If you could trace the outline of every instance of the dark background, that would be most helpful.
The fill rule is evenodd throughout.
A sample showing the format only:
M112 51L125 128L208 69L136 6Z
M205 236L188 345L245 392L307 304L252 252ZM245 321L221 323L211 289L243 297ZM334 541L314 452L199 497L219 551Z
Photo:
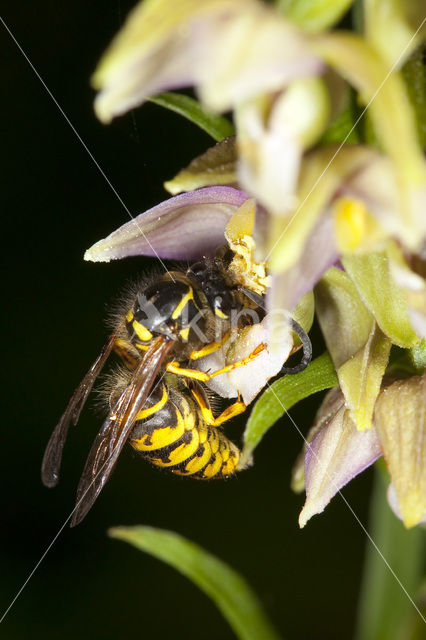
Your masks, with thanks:
M113 525L147 524L176 531L208 549L242 573L255 589L274 623L286 638L335 640L352 636L366 538L340 497L300 532L296 521L304 498L290 493L290 470L303 442L287 417L270 431L256 452L254 468L227 482L199 483L157 471L126 448L109 483L82 526L62 531L2 624L2 638L153 638L230 638L235 637L212 603L189 581L156 560L106 536L106 530ZM2 105L2 252L5 258L2 276L4 373L1 436L0 610L6 609L60 529L74 505L75 489L89 448L102 420L89 404L78 427L70 432L60 484L54 491L41 486L39 470L45 445L73 390L99 352L108 334L102 322L107 308L125 281L155 262L137 258L109 264L83 263L83 250L128 220L128 215L3 26L0 26ZM132 3L115 0L96 3L66 0L60 2L3 2L3 18L132 213L140 212L168 197L161 184L213 142L208 136L176 115L149 104L105 127L94 119L89 78L102 51L118 29ZM344 490L345 496L362 522L366 522L371 477L369 471ZM320 400L318 396L291 411L295 422L306 434ZM244 422L230 431L238 441Z

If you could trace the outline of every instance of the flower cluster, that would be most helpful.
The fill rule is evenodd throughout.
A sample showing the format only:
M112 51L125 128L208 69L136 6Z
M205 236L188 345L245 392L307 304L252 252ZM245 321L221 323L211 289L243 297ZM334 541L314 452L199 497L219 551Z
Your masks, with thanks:
M408 528L426 517L425 339L426 335L426 167L408 72L424 41L419 3L409 1L386 8L386 1L364 2L364 34L329 29L349 9L349 0L336 1L318 17L315 11L297 14L296 3L265 4L259 0L145 0L134 9L95 72L93 82L99 91L94 107L99 118L106 123L165 89L193 87L204 107L214 113L232 111L237 135L215 145L164 185L173 197L135 218L87 251L86 260L102 261L140 254L190 261L209 254L226 242L260 270L269 267L266 301L269 319L237 344L238 358L251 350L256 341L265 341L271 348L251 364L254 382L246 388L237 371L224 382L217 381L215 391L228 398L241 393L248 404L280 369L295 345L289 328L277 336L273 315L280 308L298 317L307 331L312 323L313 306L340 383L324 400L294 472L294 488L306 488L307 500L299 519L302 527L351 478L383 455L391 477L389 501ZM367 106L363 139L351 119L356 91L358 102ZM240 230L232 235L237 219Z

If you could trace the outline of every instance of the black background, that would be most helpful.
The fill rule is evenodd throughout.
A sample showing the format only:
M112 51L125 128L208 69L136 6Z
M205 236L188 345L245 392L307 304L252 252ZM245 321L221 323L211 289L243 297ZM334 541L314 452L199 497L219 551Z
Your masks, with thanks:
M156 560L106 536L108 527L120 524L146 524L173 530L202 545L241 572L255 589L274 623L286 638L351 638L353 630L366 539L360 527L339 496L301 532L296 522L304 497L292 495L289 486L291 468L303 442L289 419L285 417L268 434L256 452L254 468L227 482L203 483L177 478L152 468L126 449L109 484L82 525L72 530L65 526L2 624L2 638L153 638L230 638L235 637L214 606L192 583ZM89 404L67 444L60 486L53 491L42 487L39 472L44 447L71 394L105 341L104 313L124 282L155 262L138 258L107 264L83 263L83 250L128 220L128 215L3 26L0 30L2 69L2 252L5 258L2 277L4 374L1 432L0 610L6 609L72 510L78 478L101 418ZM140 212L168 197L161 184L213 142L207 135L177 116L149 103L106 127L95 121L89 78L102 51L118 29L132 3L116 0L95 3L63 1L4 3L3 18L132 213ZM346 488L345 497L365 524L371 476L369 471ZM305 434L320 400L318 395L290 413ZM230 430L237 441L243 424Z

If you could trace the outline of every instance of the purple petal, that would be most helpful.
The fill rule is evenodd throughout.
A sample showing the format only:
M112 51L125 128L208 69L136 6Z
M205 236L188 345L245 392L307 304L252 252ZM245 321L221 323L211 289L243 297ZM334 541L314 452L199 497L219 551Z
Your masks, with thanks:
M326 212L318 222L308 237L304 248L298 261L285 272L274 276L267 306L270 310L283 309L292 311L303 295L312 289L328 268L334 264L339 255L334 239L333 221L330 212Z
M344 404L344 400L340 390L336 389L328 395L323 406L328 411L328 416L320 416L324 421L322 426L309 445L305 457L305 477L306 501L299 517L299 523L302 528L312 516L322 512L335 494L353 478L373 463L381 454L379 439L375 428L362 432L358 431L354 423L349 417L349 413ZM333 400L330 406L330 396Z
M85 252L85 260L96 262L105 262L130 256L141 255L180 260L195 260L207 255L212 255L217 247L225 243L224 231L227 223L233 214L249 197L245 192L229 187L208 187L173 197L148 210L120 227L106 238L96 243Z

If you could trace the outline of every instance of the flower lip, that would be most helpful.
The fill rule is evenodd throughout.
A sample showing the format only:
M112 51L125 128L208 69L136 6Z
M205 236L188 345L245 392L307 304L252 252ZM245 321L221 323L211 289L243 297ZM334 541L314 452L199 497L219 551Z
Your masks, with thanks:
M291 352L293 345L292 330L287 320L278 327L279 333L272 337L270 328L271 316L266 316L261 322L256 322L238 333L236 340L232 337L221 349L199 360L199 368L203 371L216 370L249 356L260 344L264 343L266 347L253 361L228 373L222 374L207 383L208 387L223 398L232 398L240 395L246 404L250 404L256 396L266 385L269 379L278 374ZM278 347L273 348L273 341L277 341Z
M106 238L101 240L88 249L84 255L85 260L96 262L105 262L130 256L141 255L180 260L196 260L208 255L212 255L218 246L225 244L224 232L227 223L233 214L249 197L245 192L231 187L222 186L218 187L209 187L175 196L142 213L113 232Z

